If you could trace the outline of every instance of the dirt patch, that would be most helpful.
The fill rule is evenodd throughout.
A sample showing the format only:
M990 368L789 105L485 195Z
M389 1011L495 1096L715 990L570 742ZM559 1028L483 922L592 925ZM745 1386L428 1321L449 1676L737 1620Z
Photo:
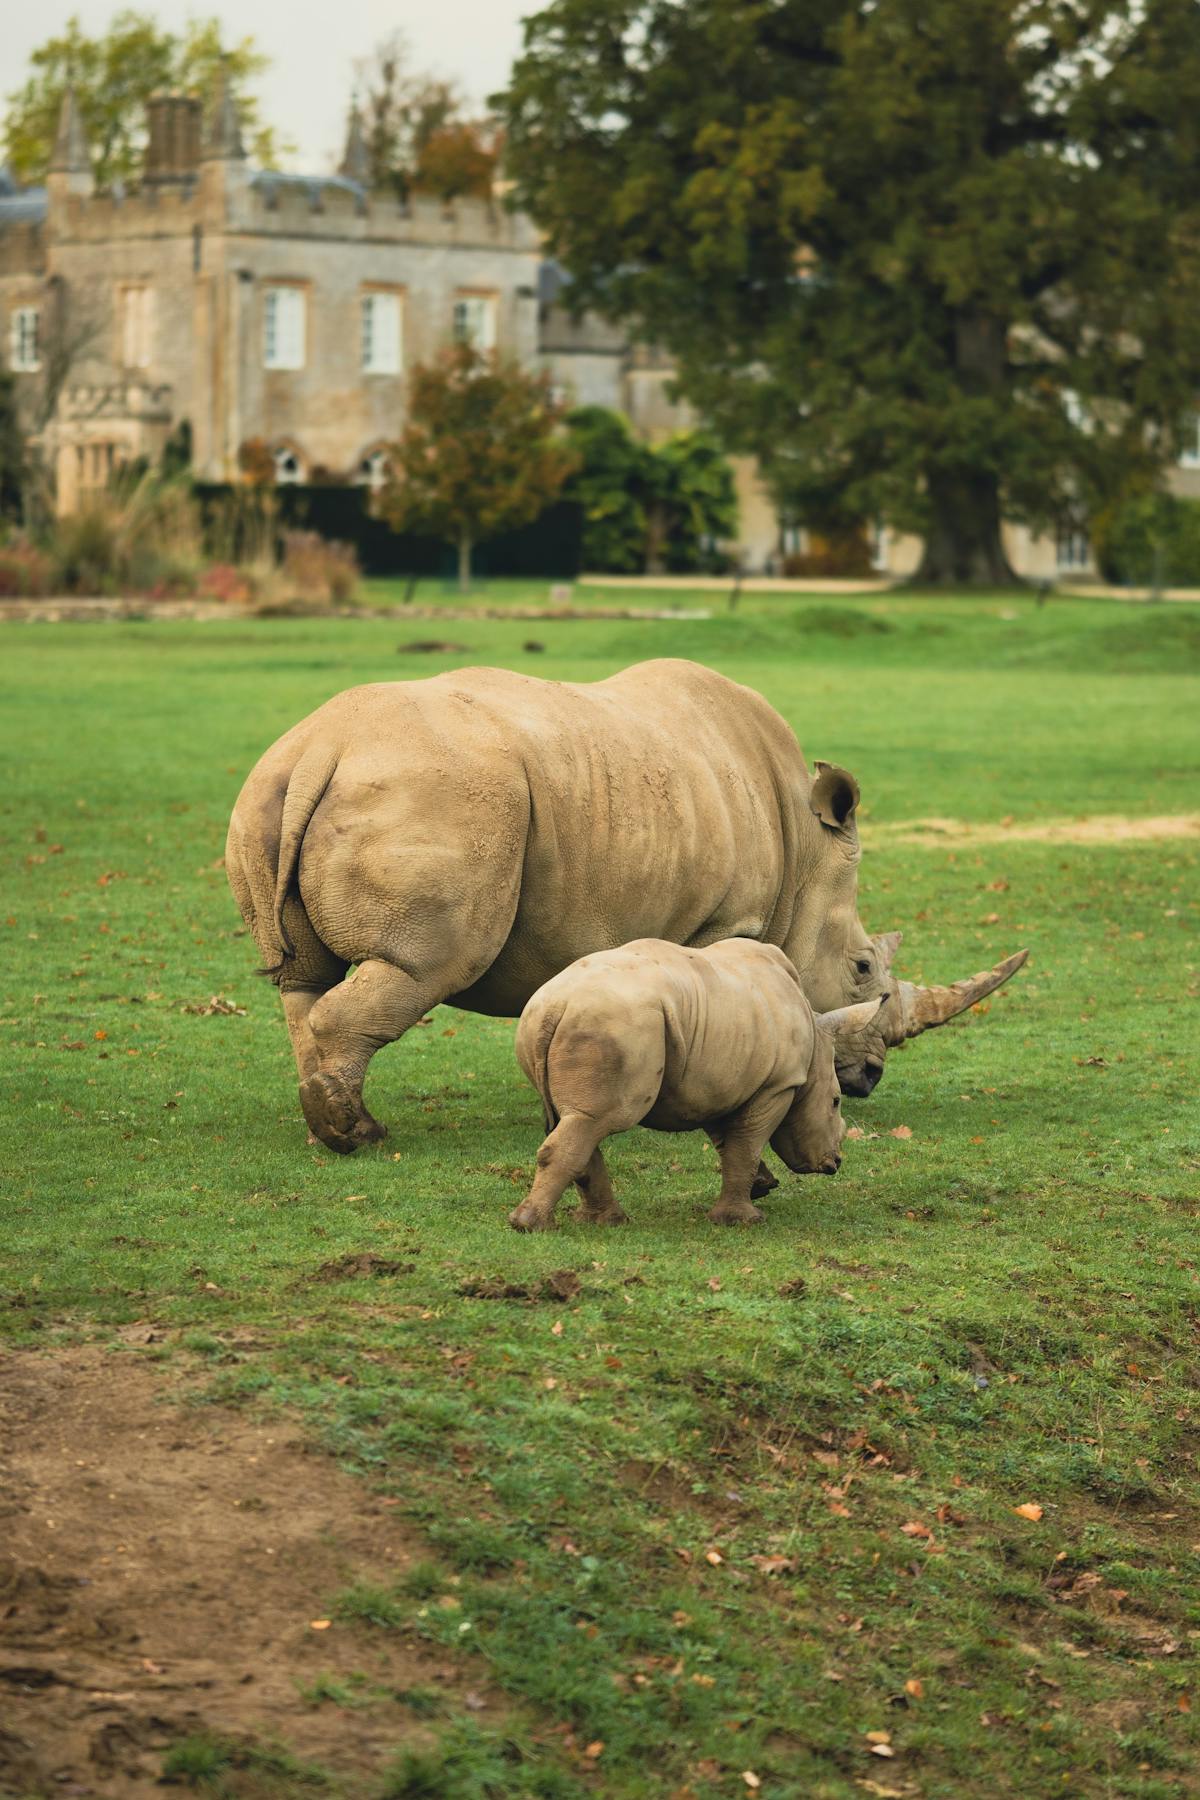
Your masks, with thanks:
M570 1270L559 1270L523 1283L512 1282L502 1277L475 1277L463 1279L457 1290L461 1296L477 1299L518 1300L532 1302L544 1299L562 1301L570 1300L580 1294L582 1285L577 1272Z
M333 1282L351 1279L377 1277L394 1277L414 1272L417 1264L384 1257L371 1252L348 1253L321 1265L308 1279L314 1282Z
M452 1665L417 1639L336 1618L335 1595L354 1581L387 1583L429 1552L396 1518L394 1507L297 1438L287 1422L217 1406L181 1408L190 1380L134 1354L84 1346L46 1356L18 1352L4 1359L0 1386L0 1795L77 1794L104 1800L144 1800L159 1794L164 1752L182 1737L207 1732L243 1743L283 1743L296 1756L332 1770L344 1795L377 1791L380 1775L402 1748L431 1743L436 1731L418 1715L502 1717L503 1697L485 1685L481 1670ZM361 1700L353 1710L304 1698L301 1691L331 1680L351 1683Z
M1012 842L1095 845L1200 837L1200 812L1146 817L1107 815L1036 822L1002 821L998 823L974 824L953 818L931 817L869 826L864 832L865 841L896 842L939 847L947 843L994 844Z

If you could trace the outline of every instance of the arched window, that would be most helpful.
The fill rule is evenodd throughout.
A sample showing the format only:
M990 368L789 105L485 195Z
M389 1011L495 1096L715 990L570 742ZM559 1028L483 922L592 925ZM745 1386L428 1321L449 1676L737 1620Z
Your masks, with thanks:
M386 485L391 476L391 466L387 451L380 447L376 447L363 455L358 466L357 482L377 491Z
M291 445L277 445L271 453L274 466L275 482L280 485L301 483L304 479L303 467L298 453Z

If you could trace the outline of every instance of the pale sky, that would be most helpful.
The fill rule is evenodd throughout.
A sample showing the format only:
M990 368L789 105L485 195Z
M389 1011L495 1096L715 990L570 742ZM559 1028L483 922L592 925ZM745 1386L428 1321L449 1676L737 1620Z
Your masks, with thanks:
M258 85L265 119L298 148L289 165L303 172L325 172L339 159L355 61L398 28L411 44L413 67L455 80L476 103L505 83L511 63L521 44L519 18L539 9L542 0L345 0L308 5L275 0L202 0L190 5L184 0L129 0L133 9L151 13L164 25L178 30L189 17L219 16L230 40L251 34L272 63ZM120 6L112 0L44 0L37 6L20 6L8 0L0 44L0 102L25 81L29 52L60 31L75 13L88 33L103 32Z

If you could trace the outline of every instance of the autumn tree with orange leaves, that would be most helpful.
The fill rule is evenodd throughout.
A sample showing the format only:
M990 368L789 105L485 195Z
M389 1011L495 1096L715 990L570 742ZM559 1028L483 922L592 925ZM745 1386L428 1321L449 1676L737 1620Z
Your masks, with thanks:
M528 373L516 364L480 352L468 344L455 344L434 363L415 368L410 379L408 418L400 438L390 449L391 479L380 498L379 511L395 528L423 530L457 546L459 591L469 589L473 546L497 534L531 522L557 497L576 464L576 454L557 431L562 410L551 400L548 375Z

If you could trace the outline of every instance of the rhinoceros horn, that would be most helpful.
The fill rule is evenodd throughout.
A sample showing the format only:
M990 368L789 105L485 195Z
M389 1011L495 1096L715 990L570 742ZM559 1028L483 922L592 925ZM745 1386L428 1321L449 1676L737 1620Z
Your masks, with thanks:
M993 968L947 986L919 986L902 981L895 984L899 1000L899 1030L888 1038L893 1045L947 1022L996 990L1025 964L1030 951L1022 949Z

